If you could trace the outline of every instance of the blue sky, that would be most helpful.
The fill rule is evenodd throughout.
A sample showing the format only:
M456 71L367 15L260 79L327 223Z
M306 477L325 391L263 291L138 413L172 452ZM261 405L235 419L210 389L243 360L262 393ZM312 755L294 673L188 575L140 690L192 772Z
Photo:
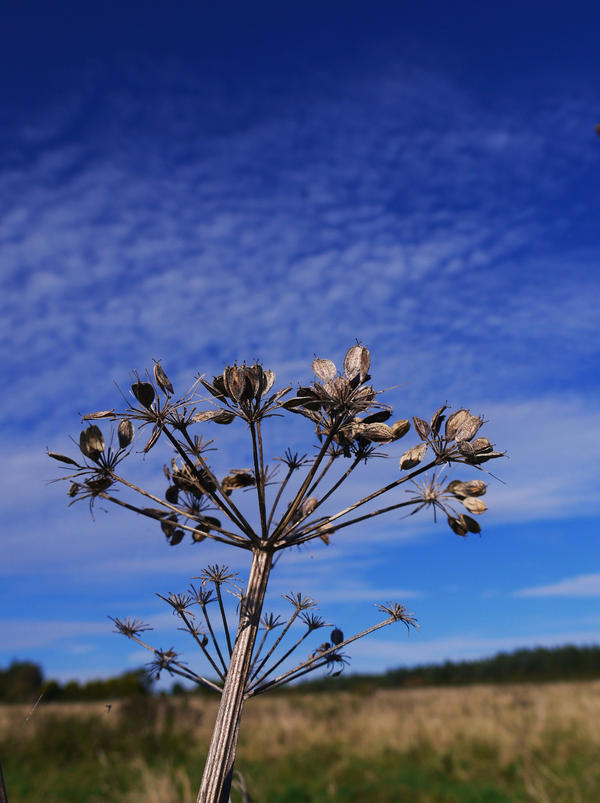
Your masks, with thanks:
M522 646L599 642L600 633L598 293L598 168L600 160L597 42L600 12L578 1L566 7L424 3L417 8L386 2L289 6L270 3L158 6L104 4L93 9L62 3L8 6L0 49L4 81L0 96L0 270L2 281L3 458L0 665L15 658L39 661L54 678L95 678L140 665L147 657L113 633L107 615L133 615L155 623L157 647L183 644L175 622L153 593L182 590L206 563L225 562L244 574L246 556L207 543L169 548L157 527L119 510L68 508L63 486L44 484L59 473L44 450L69 451L80 430L79 414L120 404L117 389L160 357L177 389L184 390L198 371L212 376L233 360L261 360L284 384L308 379L314 354L340 361L356 338L371 348L373 380L400 417L428 417L442 402L486 414L486 434L510 456L493 467L505 484L491 480L482 538L459 539L425 512L407 521L393 515L282 560L273 576L271 610L284 610L279 594L301 590L321 601L321 614L348 633L378 620L372 603L396 597L414 611L422 628L408 638L400 627L359 643L350 652L356 672L483 655ZM398 455L417 440L412 433L344 490L341 501L398 475ZM225 446L213 459L220 471L249 464L242 426L215 431ZM271 456L314 441L308 421L273 424ZM157 490L167 449L159 447L131 471Z

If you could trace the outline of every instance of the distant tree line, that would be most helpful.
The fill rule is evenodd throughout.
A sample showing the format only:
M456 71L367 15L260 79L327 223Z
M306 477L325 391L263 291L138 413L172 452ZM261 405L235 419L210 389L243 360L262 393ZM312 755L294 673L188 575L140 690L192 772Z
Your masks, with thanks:
M501 652L490 658L457 662L447 661L442 664L432 664L390 670L384 674L372 675L349 675L336 678L325 678L303 684L301 688L314 690L338 688L352 690L368 688L386 688L436 686L455 686L479 683L494 683L543 682L577 680L588 680L600 678L600 646L569 646L553 648L520 649L510 653Z
M35 702L42 694L44 702L55 701L89 701L132 697L149 695L152 691L153 682L143 668L126 672L116 677L88 681L83 683L73 680L63 684L55 680L45 680L41 667L33 662L25 661L13 661L7 669L0 669L0 702Z
M455 686L479 683L504 683L588 680L600 678L600 646L565 646L556 648L521 649L510 653L501 652L487 659L424 665L408 668L397 668L383 674L369 675L347 674L335 678L327 677L290 687L286 693L298 691L342 690L359 691L381 688L408 688L428 686ZM153 681L142 668L127 672L115 677L82 683L72 680L63 685L54 680L45 681L41 667L29 661L15 661L6 669L0 669L0 702L33 702L42 694L44 701L92 701L146 696L153 693ZM171 694L181 694L186 692L180 683L174 683ZM200 690L193 693L204 693Z

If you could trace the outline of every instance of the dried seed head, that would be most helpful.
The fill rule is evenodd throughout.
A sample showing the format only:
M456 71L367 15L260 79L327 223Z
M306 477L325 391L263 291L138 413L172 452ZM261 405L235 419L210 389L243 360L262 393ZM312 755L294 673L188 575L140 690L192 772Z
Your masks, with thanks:
M72 498L76 496L79 492L81 486L77 483L73 482L69 485L68 496Z
M461 409L451 414L447 419L445 429L446 440L454 440L457 431L462 424L470 415L469 410Z
M470 441L475 435L483 424L483 419L469 414L463 421L455 432L454 438L457 442L462 441Z
M119 423L118 430L118 437L120 448L125 448L131 444L134 436L134 424L128 419L124 419Z
M338 628L334 628L330 635L330 639L333 645L336 646L344 641L344 636L342 631Z
M487 506L482 500L475 497L468 497L461 499L462 503L470 512L478 515L483 513L487 510Z
M195 543L199 543L205 540L207 536L205 535L206 531L203 531L199 529L195 529L192 534L192 538Z
M416 431L419 436L422 440L426 440L430 434L431 430L430 425L426 421L422 419L417 417L413 417L413 424Z
M85 484L90 491L94 494L100 493L106 490L113 484L111 479L106 476L98 476L94 478L90 478L85 480Z
M105 442L101 430L95 425L91 425L87 429L83 430L80 435L80 448L84 456L96 461L100 454L105 448Z
M150 383L139 381L131 385L131 391L139 403L146 408L150 408L155 398L155 392L153 387Z
M404 436L410 429L410 422L406 419L395 421L391 426L393 436L393 440L398 440Z
M312 363L312 369L316 376L323 382L330 382L336 377L337 369L334 363L328 359L315 359Z
M410 469L416 467L423 459L427 450L427 443L421 443L405 452L400 459L399 465L402 470Z
M155 380L157 384L160 388L166 395L173 394L173 387L164 370L159 362L155 362L153 371Z
M345 375L348 380L352 380L359 376L361 384L367 378L370 366L370 353L368 349L359 345L357 345L350 348L345 355L343 367Z

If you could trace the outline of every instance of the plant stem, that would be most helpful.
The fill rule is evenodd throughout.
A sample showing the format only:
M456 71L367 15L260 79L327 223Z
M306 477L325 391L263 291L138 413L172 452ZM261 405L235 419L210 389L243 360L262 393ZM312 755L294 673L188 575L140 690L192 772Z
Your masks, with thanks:
M245 595L240 605L240 619L236 640L234 645L206 763L203 777L196 803L228 803L233 773L233 769L245 689L272 562L272 550L254 549L253 560Z

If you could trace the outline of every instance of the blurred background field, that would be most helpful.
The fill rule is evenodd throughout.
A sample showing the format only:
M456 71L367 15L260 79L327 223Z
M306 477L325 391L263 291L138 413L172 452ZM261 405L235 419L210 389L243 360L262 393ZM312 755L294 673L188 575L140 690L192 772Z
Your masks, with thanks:
M237 764L253 801L264 803L346 801L484 802L537 801L544 803L585 803L600 799L600 680L590 681L379 689L364 684L351 691L292 690L249 701L244 717ZM0 709L0 753L10 803L123 801L127 803L178 803L195 799L217 703L205 695L179 694L115 700L108 708L105 702L41 702L32 713L30 704L1 704Z

